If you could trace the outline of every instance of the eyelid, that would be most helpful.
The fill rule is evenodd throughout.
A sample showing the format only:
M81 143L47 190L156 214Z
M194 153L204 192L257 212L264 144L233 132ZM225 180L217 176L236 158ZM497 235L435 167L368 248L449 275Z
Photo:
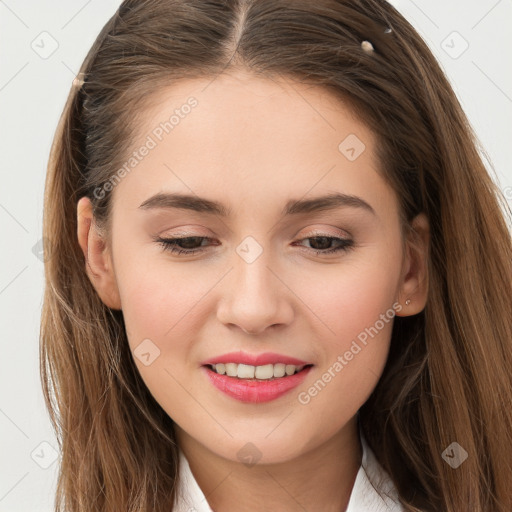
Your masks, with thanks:
M315 235L319 234L327 236L341 236L339 235L345 236L349 234L338 229L337 232L330 232L329 230L325 229L314 229L312 230L308 231L307 230L306 235L311 233Z
M319 236L332 237L346 239L353 238L352 234L346 230L344 230L330 226L330 228L331 229L322 228L311 228L311 230L306 230L305 234L300 234L301 232L299 231L294 238L300 237L301 238L315 237ZM330 229L336 230L335 232L331 232Z
M158 234L158 236L163 237L181 238L190 237L197 237L212 238L210 235L203 232L198 231L197 229L191 230L184 229L179 227L179 231L175 231L169 232L168 230L164 230L163 232Z

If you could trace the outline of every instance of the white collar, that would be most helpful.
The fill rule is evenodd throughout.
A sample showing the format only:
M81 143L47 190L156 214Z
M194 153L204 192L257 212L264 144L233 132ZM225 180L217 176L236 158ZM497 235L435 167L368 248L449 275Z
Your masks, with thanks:
M380 465L360 430L359 432L362 446L362 462L356 477L347 508L344 512L404 512L403 507L399 504L396 490L389 476ZM178 488L177 502L173 512L213 512L192 473L187 459L181 449L179 451L181 476ZM381 491L382 497L377 490Z

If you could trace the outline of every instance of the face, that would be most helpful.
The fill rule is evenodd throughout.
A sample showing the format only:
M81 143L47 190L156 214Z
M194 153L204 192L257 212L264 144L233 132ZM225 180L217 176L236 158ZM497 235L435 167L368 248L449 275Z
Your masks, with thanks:
M328 441L348 424L376 386L387 358L394 314L404 314L404 300L414 296L419 310L422 304L412 258L402 248L397 197L381 176L375 150L377 142L369 128L351 114L349 108L321 88L285 81L273 81L240 73L183 82L155 92L150 106L139 119L135 158L113 190L112 238L102 281L94 281L98 292L122 309L133 359L150 392L183 432L215 454L234 461L240 458L239 450L250 441L259 451L264 463L288 461ZM256 365L256 376L277 375L272 381L258 382L214 374L206 362L244 363L248 366L228 365L216 369L251 373ZM190 199L178 199L165 194L188 195ZM187 238L181 242L160 240ZM314 201L328 195L332 200Z

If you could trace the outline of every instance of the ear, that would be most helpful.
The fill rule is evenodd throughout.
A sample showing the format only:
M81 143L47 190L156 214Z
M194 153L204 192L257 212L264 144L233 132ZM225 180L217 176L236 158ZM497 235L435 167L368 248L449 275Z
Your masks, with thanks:
M399 290L398 301L403 308L397 312L397 316L407 316L419 313L423 310L426 304L428 296L428 261L430 237L430 229L428 219L424 213L420 213L413 220L406 241L406 251ZM408 298L410 303L406 304Z
M86 272L91 282L104 304L112 309L122 310L121 303L110 252L103 235L99 230L94 220L92 204L88 197L82 197L77 204L77 230L78 240L85 257L85 266Z

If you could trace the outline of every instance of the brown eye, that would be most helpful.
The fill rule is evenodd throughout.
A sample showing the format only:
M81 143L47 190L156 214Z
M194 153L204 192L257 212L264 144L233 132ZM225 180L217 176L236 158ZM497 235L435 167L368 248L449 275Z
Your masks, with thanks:
M165 251L178 254L194 254L202 251L201 246L202 246L201 242L204 240L211 240L206 237L192 237L170 238L163 238L159 237L155 240L160 243Z
M353 240L348 239L344 239L337 237L318 235L320 236L309 237L302 239L301 242L305 240L310 240L310 248L317 254L329 254L341 251L347 251L354 248L354 244ZM333 241L335 246L332 247Z

